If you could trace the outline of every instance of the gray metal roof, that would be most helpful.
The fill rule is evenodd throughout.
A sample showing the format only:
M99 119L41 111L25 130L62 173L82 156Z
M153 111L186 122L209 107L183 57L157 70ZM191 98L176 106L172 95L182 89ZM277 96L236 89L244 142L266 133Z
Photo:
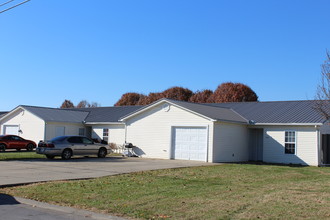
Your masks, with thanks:
M306 101L286 101L264 102L251 102L229 103L221 103L203 104L205 105L217 107L223 107L232 109L242 116L248 120L252 120L256 123L324 123L325 119L315 108L315 101L311 100Z
M89 112L81 111L73 111L69 109L48 108L42 107L28 106L24 106L24 105L20 107L22 107L47 122L57 122L78 123L82 123L85 119L88 116Z
M81 123L84 121L87 123L117 123L122 118L132 115L149 107L160 101L164 100L209 118L219 121L224 121L242 123L247 123L253 120L256 124L261 123L269 124L304 123L324 123L325 119L315 108L315 101L289 101L267 102L250 102L228 103L220 103L202 104L179 101L167 99L163 99L146 106L132 106L110 107L85 108L75 109L66 109L50 108L30 106L21 106L46 121L77 123Z
M0 118L1 118L7 114L8 113L10 112L0 112Z
M89 113L85 120L86 123L96 123L100 122L107 123L107 122L114 123L119 122L119 119L124 116L141 108L143 106L120 106L116 107L103 107L89 108L85 108L75 109L75 111L88 111Z
M231 122L246 123L249 121L240 115L233 110L228 108L223 107L219 107L201 104L172 100L166 99L169 101L182 107L190 110L197 113L218 121L226 121Z
M44 120L51 122L61 122L78 123L87 122L91 123L95 122L96 123L100 122L105 123L109 122L110 123L114 123L118 122L121 117L130 113L142 107L140 106L133 106L111 107L84 108L61 109L59 108L51 108L31 106L24 106L24 105L20 107L22 107Z

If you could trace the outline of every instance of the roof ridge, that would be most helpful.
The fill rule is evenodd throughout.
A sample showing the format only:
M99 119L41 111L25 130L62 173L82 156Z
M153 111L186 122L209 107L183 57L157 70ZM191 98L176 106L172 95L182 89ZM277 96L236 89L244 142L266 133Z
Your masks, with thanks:
M20 105L17 107L21 107L25 108L23 107L32 108L45 109L52 110L67 111L76 111L78 110L73 110L77 108L72 109L74 108L58 108L46 107L36 106L24 105ZM84 112L89 112L87 111L79 110L77 111Z
M94 109L109 108L116 108L131 107L141 107L146 105L127 105L125 106L108 106L96 107L92 107L78 108L74 108L75 110L82 109Z
M238 102L226 102L210 103L202 103L205 104L212 104L210 105L215 104L237 104L235 103L239 104L254 103L274 103L289 102L307 102L318 101L316 100L284 100L282 101L254 101Z

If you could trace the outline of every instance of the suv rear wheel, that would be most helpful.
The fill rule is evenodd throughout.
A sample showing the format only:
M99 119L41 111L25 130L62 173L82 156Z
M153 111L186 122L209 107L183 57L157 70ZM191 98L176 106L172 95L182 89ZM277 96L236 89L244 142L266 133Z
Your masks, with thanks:
M28 144L26 148L28 152L29 151L32 151L34 147L34 145L30 143L31 144Z
M101 158L105 158L107 154L107 150L104 148L100 148L98 152L98 157Z
M6 148L5 144L0 144L0 151L3 151L4 152Z
M64 151L63 149L62 156L61 154L62 159L67 160L71 158L72 156L72 151L69 149L65 149Z

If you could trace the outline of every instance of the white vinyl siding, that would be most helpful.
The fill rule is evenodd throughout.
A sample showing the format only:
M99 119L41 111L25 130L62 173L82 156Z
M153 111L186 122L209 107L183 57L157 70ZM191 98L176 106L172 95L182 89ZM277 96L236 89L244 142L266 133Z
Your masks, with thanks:
M1 131L4 132L4 127L8 125L13 125L18 126L18 127L21 132L18 133L19 136L26 139L32 140L37 143L41 140L44 140L44 126L45 124L43 120L28 111L19 108L14 111L7 117L2 119L1 124Z
M226 123L215 123L214 127L214 131L213 160L215 162L237 162L248 161L249 155L249 150L248 145L249 141L248 134L249 136L248 130L246 125Z
M45 132L46 130L46 135L45 140L50 140L55 137L57 136L66 135L79 135L79 130L80 128L84 128L84 125L80 124L70 123L65 123L51 122L47 122Z
M55 131L55 137L62 136L66 135L65 134L65 126L56 126Z
M318 136L315 127L309 126L304 127L277 126L270 126L264 128L264 153L263 158L264 162L279 163L288 163L310 165L318 165ZM295 154L285 154L285 131L289 131L295 131L296 140L295 141Z
M109 137L108 143L114 143L118 145L123 145L125 141L125 125L121 124L117 124L113 125L109 124L110 125L96 125L92 127L92 138L95 139L102 140L103 138L103 129L106 128L108 129Z
M213 122L209 120L180 108L172 105L168 108L163 109L163 103L160 104L135 116L127 121L127 142L131 142L135 146L137 146L138 152L142 157L170 159L171 157L172 135L172 127L207 127L209 131L213 130ZM212 139L213 137L212 132L209 133L207 142L208 146L212 146ZM208 147L207 155L212 155L212 148ZM212 162L212 157L208 157L206 161Z

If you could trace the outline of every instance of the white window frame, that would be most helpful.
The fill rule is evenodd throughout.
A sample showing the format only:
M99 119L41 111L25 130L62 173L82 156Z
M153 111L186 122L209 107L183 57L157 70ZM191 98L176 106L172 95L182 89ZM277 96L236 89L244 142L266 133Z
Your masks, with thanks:
M106 141L108 144L109 140L109 128L103 128L102 131L102 140ZM106 134L108 135L105 135Z
M85 128L79 128L78 131L78 135L81 136L85 136ZM84 132L81 132L82 131Z
M286 132L285 130L284 137L284 153L290 155L296 155L297 151L297 132L294 130L287 130ZM294 146L294 153L287 153L286 150L286 144L293 144ZM287 140L287 138L288 136L288 139L292 138L293 137L289 135L287 136L287 133L292 134L293 132L294 136L294 141L291 140Z

